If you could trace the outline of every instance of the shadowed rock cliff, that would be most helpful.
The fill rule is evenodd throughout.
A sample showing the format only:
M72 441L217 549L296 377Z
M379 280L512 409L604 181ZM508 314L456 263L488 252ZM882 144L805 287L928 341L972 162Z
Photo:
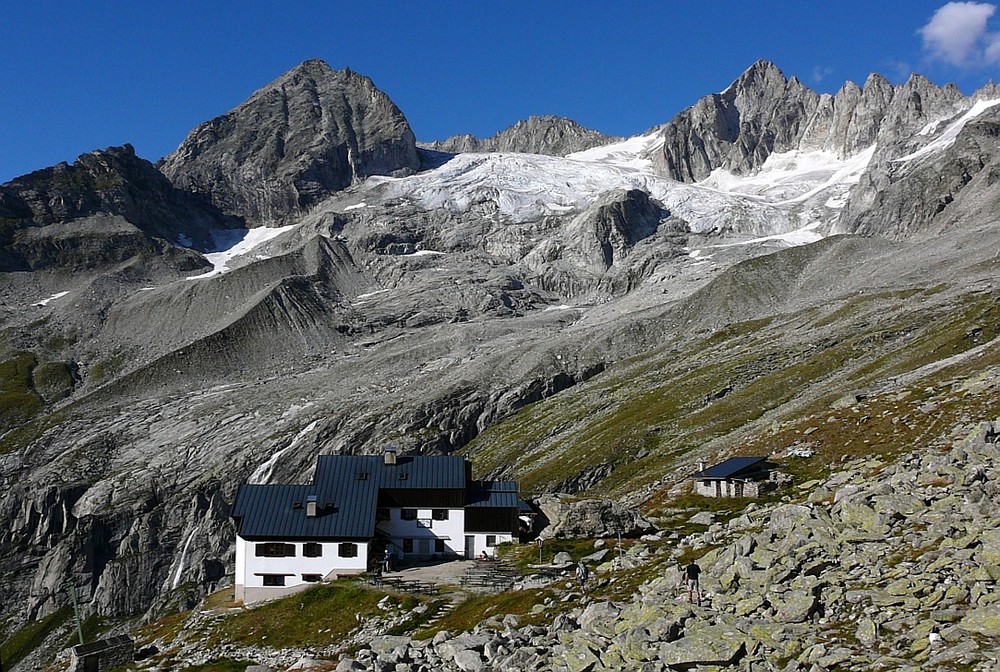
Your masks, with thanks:
M188 245L208 250L213 244L210 230L235 226L239 223L225 216L204 199L176 189L152 164L136 156L131 144L83 154L71 165L64 163L20 177L0 187L0 272L52 269L81 271L101 269L139 255L153 256L168 254L175 258L173 263L188 271L207 264L200 256L172 247L182 240Z

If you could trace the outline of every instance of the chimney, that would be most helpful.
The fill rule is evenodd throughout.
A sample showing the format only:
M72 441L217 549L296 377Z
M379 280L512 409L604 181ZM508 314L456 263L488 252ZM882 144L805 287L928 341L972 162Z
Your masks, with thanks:
M698 460L697 465L697 471L699 472L704 471L705 467L705 463L704 460Z
M397 456L397 450L395 446L390 445L385 448L384 455L384 465L395 465Z
M306 517L316 517L317 513L317 495L308 495L306 505Z

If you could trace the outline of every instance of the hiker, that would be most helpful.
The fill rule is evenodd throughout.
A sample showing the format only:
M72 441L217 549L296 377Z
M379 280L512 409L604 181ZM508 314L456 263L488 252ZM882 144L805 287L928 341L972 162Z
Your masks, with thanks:
M586 567L582 561L577 564L576 571L576 578L579 582L582 589L586 592L586 582L588 578L588 571Z
M390 549L386 548L384 552L384 556L383 561L384 569L383 571L387 573L392 571L392 565L393 555Z
M701 603L702 595L700 587L699 578L701 569L693 559L683 570L683 578L687 585L689 602L693 602L693 595L697 593L699 606Z

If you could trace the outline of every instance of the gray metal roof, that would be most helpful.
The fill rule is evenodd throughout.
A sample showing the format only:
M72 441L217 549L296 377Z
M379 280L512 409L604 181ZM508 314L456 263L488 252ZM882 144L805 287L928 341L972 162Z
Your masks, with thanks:
M321 494L318 498L317 516L313 517L306 516L306 499L311 494L317 494L313 485L242 485L233 504L232 516L237 519L238 533L246 539L317 539L368 538L374 525L376 493L358 492L348 492L335 499Z
M718 464L693 474L693 478L733 478L763 471L767 457L735 457L726 460Z
M468 469L466 459L458 456L399 456L395 465L385 465L383 456L319 455L314 483L290 485L242 485L231 510L241 537L248 539L317 539L370 538L374 532L379 489L466 490ZM307 517L304 511L307 497L316 495L319 509L316 517ZM516 498L516 483L512 492Z
M520 508L520 500L517 490L517 483L513 481L472 481L467 491L465 507Z

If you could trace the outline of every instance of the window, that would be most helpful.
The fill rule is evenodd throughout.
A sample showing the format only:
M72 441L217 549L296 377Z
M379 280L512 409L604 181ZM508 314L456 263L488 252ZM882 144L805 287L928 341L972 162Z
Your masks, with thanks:
M357 475L357 480L361 480L363 481L368 480L369 474L368 472L358 472Z
M314 583L322 581L322 576L319 574L302 574L302 578L303 582L310 583Z
M259 543L255 545L255 553L256 557L295 557L295 544L289 544L270 542L265 543Z
M285 575L275 574L262 574L263 584L266 587L272 587L285 586Z
M358 545L355 543L341 543L338 547L338 556L341 557L350 558L357 557L358 553Z
M402 549L404 553L413 553L413 539L402 539Z
M449 519L449 509L433 509L432 514L433 520L437 520L442 521Z
M401 520L417 520L417 509L405 508L401 510Z
M443 553L446 551L445 542L443 539L435 539L435 553Z
M496 535L486 535L486 546L491 548L496 546L496 539L497 541Z
M320 543L308 542L303 544L303 557L322 557L322 546Z

